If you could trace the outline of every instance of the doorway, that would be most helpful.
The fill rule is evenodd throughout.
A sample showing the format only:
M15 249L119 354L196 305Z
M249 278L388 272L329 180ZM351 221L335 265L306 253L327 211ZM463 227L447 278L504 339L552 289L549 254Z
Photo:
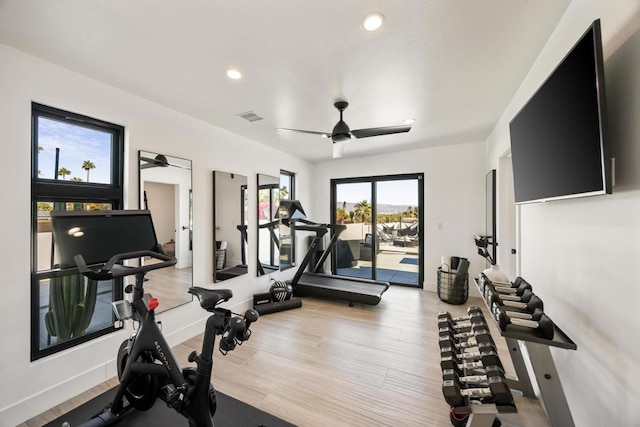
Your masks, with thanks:
M519 273L520 267L519 240L518 236L519 230L519 225L518 210L515 202L513 182L513 171L511 155L511 151L507 150L499 159L498 168L497 190L498 194L498 235L499 241L497 259L500 268L509 278L514 279Z
M340 235L338 242L332 253L332 273L339 275L386 281L399 285L421 287L423 282L423 234L422 230L423 198L423 174L405 174L398 175L337 179L331 181L332 224L343 224L346 228Z

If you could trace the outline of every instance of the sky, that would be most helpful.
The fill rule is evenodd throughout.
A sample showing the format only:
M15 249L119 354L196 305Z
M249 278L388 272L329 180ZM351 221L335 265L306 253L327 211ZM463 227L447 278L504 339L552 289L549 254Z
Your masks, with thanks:
M382 181L377 182L377 204L384 204L410 206L418 206L418 181L414 179L410 180ZM337 191L336 200L338 203L345 202L356 203L365 200L371 202L371 183L349 183L347 184L337 184Z
M59 168L65 168L72 172L63 179L71 180L75 177L79 178L85 183L87 179L87 171L81 168L85 160L90 160L96 167L89 171L89 182L110 184L111 158L111 134L41 117L38 120L38 144L42 149L38 155L38 169L40 173L39 178L55 179L55 168L56 148L60 148L59 161ZM64 178L60 175L58 179Z

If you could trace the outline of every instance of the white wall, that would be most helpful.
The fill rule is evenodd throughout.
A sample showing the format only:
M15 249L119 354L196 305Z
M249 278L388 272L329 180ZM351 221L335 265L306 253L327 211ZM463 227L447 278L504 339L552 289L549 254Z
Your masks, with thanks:
M250 191L250 224L256 223L255 179L257 172L278 176L281 168L297 173L300 198L308 206L313 166L308 163L114 88L0 44L0 124L3 155L0 162L4 177L1 198L3 206L0 257L4 269L0 287L0 311L3 317L0 340L4 347L0 353L0 378L5 386L0 389L0 426L13 426L115 375L115 350L129 332L115 333L35 362L30 362L30 213L31 101L101 119L126 126L126 201L129 208L138 208L137 150L146 150L193 160L194 224L194 285L210 286L213 272L212 213L212 170L223 170L248 176ZM194 302L162 314L164 329L172 345L201 332L205 312ZM239 306L250 306L252 293L268 290L268 277L256 278L254 273L224 283L234 291L233 303ZM255 241L250 240L248 260L256 260ZM256 228L253 224L249 236L256 236ZM255 262L249 270L255 272Z
M320 215L318 217L308 216L311 220L318 222L328 222L330 218L330 180L334 178L359 177L408 173L424 173L424 222L423 226L425 246L424 251L424 289L436 292L436 271L442 255L467 257L470 262L470 276L477 276L485 267L484 259L477 254L473 238L474 234L482 234L485 226L485 176L488 170L484 163L485 144L481 142L471 142L462 144L401 152L354 159L344 158L318 164L315 172L314 205L312 211ZM477 294L475 286L471 286L471 291Z
M605 60L605 73L612 153L617 159L616 186L612 195L528 205L519 208L521 233L520 237L521 275L531 282L535 291L545 302L545 311L578 345L577 351L551 349L558 369L575 423L579 426L632 426L640 423L640 363L640 321L637 308L640 295L640 196L640 3L636 0L574 0L506 111L488 141L488 162L497 168L499 156L510 146L508 122L545 79L595 19L601 19Z

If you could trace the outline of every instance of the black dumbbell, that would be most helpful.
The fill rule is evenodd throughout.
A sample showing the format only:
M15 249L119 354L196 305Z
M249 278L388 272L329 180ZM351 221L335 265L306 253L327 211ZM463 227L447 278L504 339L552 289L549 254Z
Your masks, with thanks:
M501 361L498 355L495 351L484 351L479 354L475 361L467 361L461 358L457 355L449 352L447 356L441 356L441 370L454 370L461 375L463 374L463 370L468 369L483 369L489 366L498 366L502 367Z
M532 291L532 287L529 283L525 281L521 281L520 286L514 287L502 286L494 284L488 283L485 284L485 288L493 288L497 292L503 294L509 294L516 295L520 296L524 294L526 290Z
M535 294L529 289L525 290L521 295L509 294L504 294L497 291L491 287L487 287L485 294L491 292L495 294L504 301L522 302L525 303L529 301ZM486 300L486 295L485 298Z
M501 287L518 288L525 282L529 287L531 286L526 280L519 276L512 282L493 281L486 276L482 273L479 280L481 287L483 291L487 283L492 284L497 287Z
M454 324L448 321L443 321L438 323L439 331L446 330L453 330L455 335L473 332L480 329L487 329L486 323L484 317L481 318L474 318L473 322L458 323Z
M488 379L492 377L499 377L504 378L504 371L502 367L497 365L485 367L485 373L481 375L477 375L461 376L460 371L452 369L447 369L443 370L443 380L453 380L459 383L481 385L485 385L488 383Z
M513 398L509 388L504 378L498 377L488 378L488 387L476 388L462 389L460 383L453 380L444 380L442 388L445 399L450 406L455 407L466 406L466 398L479 399L484 399L489 398L498 406L514 406Z
M495 303L500 306L504 306L509 307L525 310L530 313L534 312L537 307L541 310L544 310L543 302L539 297L534 294L528 297L528 302L522 302L510 301L502 299L500 295L489 290L485 298L487 303L491 307Z
M541 309L537 308L531 313L524 311L518 311L518 309L502 306L495 303L491 306L491 311L494 318L497 318L497 312L500 311L504 312L506 315L512 318L518 318L528 320L539 320L544 313Z
M497 353L497 349L493 343L479 343L477 346L477 351L471 351L459 352L453 347L447 347L441 348L441 357L447 357L455 355L459 360L477 360L481 358L481 353L486 352L493 352Z
M476 307L472 310L470 310L468 316L453 317L450 313L446 312L440 313L438 316L438 324L439 328L449 326L466 325L469 323L480 321L484 321L484 316L482 312L479 308Z
M508 325L510 324L539 330L542 336L547 339L553 339L554 333L554 325L551 319L547 316L545 314L541 315L540 319L536 321L516 318L512 318L503 311L497 311L496 318L502 331L505 331Z
M439 332L439 342L440 348L452 347L453 348L463 348L476 347L480 343L493 343L493 340L488 329L482 329L478 330L474 333L454 334L450 329L444 328L445 329ZM464 335L466 336L459 336Z
M441 312L438 314L438 318L445 317L454 322L469 320L472 316L472 314L476 313L480 313L481 316L482 312L482 311L480 307L476 306L470 306L467 310L467 315L461 316L453 317L450 312L445 311Z

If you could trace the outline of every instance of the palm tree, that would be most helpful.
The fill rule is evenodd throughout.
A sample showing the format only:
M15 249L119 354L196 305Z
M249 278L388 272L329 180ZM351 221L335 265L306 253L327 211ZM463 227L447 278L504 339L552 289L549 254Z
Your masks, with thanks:
M78 177L73 177L71 180L71 181L76 182L82 182L82 179Z
M280 199L289 199L289 191L287 187L288 186L284 186L280 188Z
M86 182L89 182L89 172L90 170L95 168L96 167L93 162L92 162L89 160L85 160L82 165L82 169L86 170L87 174Z
M71 174L71 171L70 171L64 167L63 167L58 170L58 175L61 175L63 178L63 180L67 179L65 178L66 176Z
M355 210L355 216L361 219L361 221L366 223L370 218L372 209L370 203L366 200L362 200L364 201L359 202L354 206Z

